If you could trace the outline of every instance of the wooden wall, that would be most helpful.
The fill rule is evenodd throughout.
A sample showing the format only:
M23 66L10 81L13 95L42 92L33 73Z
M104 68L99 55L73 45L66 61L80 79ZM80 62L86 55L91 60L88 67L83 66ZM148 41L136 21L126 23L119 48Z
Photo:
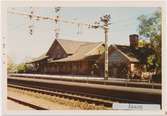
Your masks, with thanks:
M68 56L68 55L64 50L57 40L56 39L50 48L47 53L48 56L54 59L58 59L63 58Z
M83 75L88 75L90 73L89 69L90 71L89 67L92 67L87 65L89 65L87 61L77 61L75 62L67 62L51 63L45 66L45 69L46 73L53 74L66 74L73 75L71 74L76 75L74 74Z

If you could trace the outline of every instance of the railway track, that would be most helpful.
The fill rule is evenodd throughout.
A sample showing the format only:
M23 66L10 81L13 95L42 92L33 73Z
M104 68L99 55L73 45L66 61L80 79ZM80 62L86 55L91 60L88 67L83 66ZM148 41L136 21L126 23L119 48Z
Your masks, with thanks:
M82 102L86 102L92 104L101 105L109 107L112 107L113 102L112 101L100 99L88 97L87 96L83 96L76 94L72 93L74 94L68 92L64 92L52 91L46 90L46 88L38 88L28 87L20 86L12 84L8 84L8 88L9 87L15 88L28 91L40 93L48 95L53 96L61 97L75 100L78 100Z
M36 110L48 110L48 109L41 107L37 105L26 102L12 97L8 97L6 98L15 102L24 106L27 106L32 108Z
M23 78L9 77L8 80L8 84L16 87L16 85L19 86L24 87L24 89L28 89L34 91L35 89L41 92L45 92L48 94L55 95L64 96L71 99L78 99L82 101L87 101L93 103L99 104L103 104L106 106L112 106L112 103L115 102L123 102L132 103L157 104L161 104L161 91L159 90L147 89L141 88L137 88L123 87L103 85L91 84L84 84L73 82L64 82L49 80L41 79Z

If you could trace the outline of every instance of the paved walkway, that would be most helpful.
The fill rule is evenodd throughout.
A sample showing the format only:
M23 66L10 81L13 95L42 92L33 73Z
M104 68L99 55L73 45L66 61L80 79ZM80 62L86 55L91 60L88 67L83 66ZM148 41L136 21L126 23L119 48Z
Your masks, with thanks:
M150 83L148 81L144 81L138 80L139 81L135 80L131 80L124 78L111 78L111 77L107 79L109 80L104 80L104 78L103 77L99 77L87 76L73 75L55 75L41 74L12 74L17 76L17 75L21 76L20 75L24 77L24 76L29 77L27 76L33 77L31 76L35 77L39 77L37 76L51 78L56 78L69 79L84 80L101 80L105 82L105 81L110 82L110 81L113 82L126 82L141 83ZM160 83L152 83L150 84L155 84L160 85Z
M39 76L43 77L41 76L45 77L50 76L48 77L61 78L59 77L64 78L69 78L82 79L89 79L94 80L95 79L100 80L104 80L104 77L100 77L90 76L74 75L55 75L41 74L18 74L24 76L24 75L28 76L26 75L33 76ZM122 78L111 78L111 77L107 80L113 80L124 81L128 79Z

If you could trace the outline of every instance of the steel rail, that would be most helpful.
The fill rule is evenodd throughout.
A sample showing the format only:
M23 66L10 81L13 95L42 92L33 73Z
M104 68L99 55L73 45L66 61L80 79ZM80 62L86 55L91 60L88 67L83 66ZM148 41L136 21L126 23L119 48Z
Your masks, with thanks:
M11 97L8 96L7 99L11 100L22 105L30 107L37 110L49 110L40 106L29 103L15 98Z
M145 103L143 104L150 103L160 103L161 98L161 94L159 90L155 90L134 88L124 87L110 86L110 87L102 85L90 84L83 84L68 82L51 81L46 80L34 79L12 78L8 78L8 84L13 84L21 86L35 88L50 91L56 92L54 91L60 92L64 94L65 93L72 94L80 96L86 96L91 98L95 98L120 102L135 103Z
M100 99L94 98L89 97L85 96L78 95L73 93L73 94L68 92L52 91L50 91L45 88L40 88L28 87L20 86L12 84L8 84L8 88L9 87L20 89L29 91L36 92L49 95L54 96L62 97L70 99L78 100L83 102L92 103L98 105L103 105L108 107L112 107L113 102L112 101Z

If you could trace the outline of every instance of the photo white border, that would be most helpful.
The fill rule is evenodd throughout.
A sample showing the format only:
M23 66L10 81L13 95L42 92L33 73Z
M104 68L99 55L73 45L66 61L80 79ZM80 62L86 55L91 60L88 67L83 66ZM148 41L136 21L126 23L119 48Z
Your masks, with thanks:
M7 19L7 7L31 7L29 6L38 7L51 7L55 6L70 7L162 7L162 58L162 110L158 111L151 111L153 110L147 111L132 111L134 110L129 111L121 110L117 111L113 110L109 111L79 111L81 110L75 111L66 111L68 110L62 111L13 111L9 111L5 108L6 104L7 90L7 73L6 69L7 65L6 56L6 49L2 49L2 77L3 77L1 81L2 89L2 114L6 116L13 115L17 116L30 115L30 116L37 115L43 116L50 115L55 115L59 116L61 115L65 115L69 116L69 115L73 116L86 115L94 115L99 116L108 115L115 115L113 116L120 115L126 115L128 116L133 115L131 116L138 115L148 115L153 116L164 115L167 110L167 101L164 96L167 96L167 92L166 90L167 86L166 71L167 73L166 60L166 54L165 54L167 46L166 43L166 36L165 31L166 33L166 27L165 23L166 19L166 14L165 10L166 4L164 1L154 0L156 1L147 0L149 1L135 1L131 0L127 1L123 0L112 1L106 0L105 2L103 1L99 1L95 0L89 1L88 0L84 1L79 1L77 0L73 1L69 0L63 1L50 1L52 0L46 1L38 0L34 1L28 0L27 1L19 0L17 1L15 0L11 1L2 1L1 6L2 10L1 15L1 20L2 28L1 30L2 44L5 44L7 46L6 42L7 36L7 27L6 29Z

